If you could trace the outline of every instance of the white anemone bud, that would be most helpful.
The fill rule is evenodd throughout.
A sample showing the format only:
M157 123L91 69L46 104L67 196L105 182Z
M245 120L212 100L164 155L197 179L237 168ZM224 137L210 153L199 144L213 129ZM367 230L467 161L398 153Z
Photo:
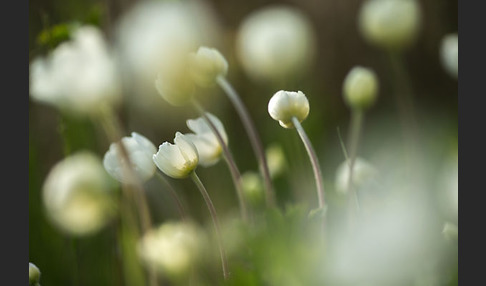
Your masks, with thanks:
M217 76L226 76L228 69L228 63L222 54L217 50L213 48L203 47L199 47L197 53L192 53L190 56L190 60L191 74L195 83L201 86L211 86L215 84Z
M344 98L346 102L351 108L356 109L363 110L368 108L374 104L376 100L378 93L379 86L377 77L374 71L368 68L357 66L352 68L346 77L343 84L343 88Z
M104 169L100 159L91 153L85 152L81 152L70 156L55 165L49 173L43 186L43 202L48 216L55 225L67 233L80 236L94 233L106 225L113 216L115 212L115 207L111 191L113 190L112 182Z
M316 42L316 36L312 24L309 20L308 16L298 9L282 5L275 5L257 10L246 17L238 29L236 48L237 56L245 72L254 80L263 80L278 81L301 76L307 71L315 56Z
M194 224L187 222L169 222L163 224L157 228L149 231L139 240L137 247L138 253L142 261L159 272L174 278L189 274L190 268L197 263L202 253L202 248L205 242L205 234Z
M83 26L75 31L72 36L72 40L61 44L57 47L45 58L38 57L30 64L30 94L33 100L45 103L66 111L72 112L78 115L97 113L102 106L116 104L121 98L121 86L114 60L108 48L104 38L100 30L91 26Z
M160 145L157 153L153 155L153 160L158 168L167 175L173 178L186 178L192 171L196 169L199 160L199 156L196 148L192 141L180 132L176 132L174 143L165 142Z
M458 37L457 33L452 33L454 34L449 34L444 37L441 42L440 53L441 59L443 66L450 75L457 78L458 74Z
M122 145L126 148L132 169L141 181L146 181L154 175L156 167L153 161L152 157L157 151L155 145L145 137L135 132L131 132L131 137L125 137L121 139ZM103 163L105 169L111 176L120 182L129 182L125 175L124 170L126 162L121 153L118 144L112 143L104 156Z
M39 284L41 273L38 267L34 264L30 262L29 263L29 286L37 286L41 284Z
M414 0L368 0L362 6L359 17L359 27L362 34L367 41L376 46L388 50L399 51L405 49L415 40L420 28L421 16L421 11L418 2Z
M211 129L209 125L203 117L200 117L196 119L190 119L186 121L188 128L196 134L189 133L184 135L190 139L197 149L199 157L199 164L205 167L211 166L215 164L220 160L223 150L216 136ZM222 123L217 117L207 111L206 114L220 134L225 144L228 145L228 138Z
M292 117L296 117L299 122L301 122L308 116L310 108L308 100L306 96L300 91L296 92L286 91L280 90L272 96L269 102L268 107L268 111L271 117L275 120L279 121L280 125L285 128L293 128Z
M355 159L353 167L353 185L358 188L365 186L368 183L372 181L376 177L378 173L377 169L365 160L359 157ZM348 189L349 176L350 172L349 161L346 160L339 166L336 173L335 184L335 188L337 192L342 193L346 193Z

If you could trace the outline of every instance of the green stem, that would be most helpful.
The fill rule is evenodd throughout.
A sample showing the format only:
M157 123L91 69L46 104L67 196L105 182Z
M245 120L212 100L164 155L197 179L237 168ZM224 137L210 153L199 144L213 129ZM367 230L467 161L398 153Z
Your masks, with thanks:
M192 101L194 107L200 114L205 120L216 137L219 143L222 147L223 153L224 158L227 164L231 174L236 190L239 203L240 211L242 217L245 222L249 221L248 220L248 210L246 202L243 191L241 180L241 174L227 145L224 141L219 131L213 123L206 114L204 108L195 100Z
M197 175L195 171L194 171L189 175L198 188L202 195L206 203L212 218L213 224L215 229L217 242L219 248L222 265L224 279L227 280L229 277L228 265L226 257L226 253L223 244L218 217L214 206L206 189L201 181Z
M349 173L347 185L347 193L354 197L357 209L360 209L359 205L359 201L353 181L354 169L355 162L359 143L360 136L364 119L364 113L362 110L354 109L353 108L351 116L351 125L349 139L349 162L348 160L349 168Z
M325 206L324 193L324 189L321 171L319 164L318 159L310 141L305 131L299 121L296 117L292 117L292 122L298 133L302 141L309 156L311 163L316 183L318 200L319 204L319 208L323 208Z
M223 89L235 108L239 116L243 123L245 129L249 137L252 146L256 156L259 162L259 167L263 177L266 188L266 197L267 205L272 207L275 206L275 193L271 179L266 158L263 147L252 120L249 114L240 98L236 92L230 84L226 79L226 78L220 75L216 80L219 86Z

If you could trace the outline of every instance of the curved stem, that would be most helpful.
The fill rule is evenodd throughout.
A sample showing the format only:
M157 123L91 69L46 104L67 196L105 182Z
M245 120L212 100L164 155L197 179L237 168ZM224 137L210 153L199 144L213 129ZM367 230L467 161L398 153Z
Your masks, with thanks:
M191 178L196 185L200 191L206 203L212 218L213 224L215 229L217 241L220 253L221 259L224 278L226 280L229 278L228 263L227 264L226 253L223 244L218 217L214 206L207 191L194 170L190 175Z
M177 193L166 179L159 171L160 170L156 170L156 174L157 178L161 181L166 185L170 195L171 195L173 199L176 203L179 214L180 215L182 220L185 221L186 219L186 214L182 203Z
M266 189L266 200L268 206L275 206L275 193L271 179L266 158L263 147L252 120L249 114L240 98L236 92L232 87L228 81L224 77L219 75L216 80L219 86L223 89L237 111L243 123L245 129L249 137L252 146L257 158L259 162L259 167L263 177Z
M227 145L223 139L222 136L216 127L207 115L203 107L194 99L192 102L195 108L205 120L208 125L212 131L215 135L219 143L222 147L224 158L227 164L231 174L236 190L242 219L246 222L248 221L248 210L242 187L241 180L241 174Z
M318 160L316 154L308 137L299 121L296 117L292 117L292 122L296 129L299 135L302 140L310 159L313 170L316 183L319 206L321 208L325 207L324 193L324 189L321 171Z

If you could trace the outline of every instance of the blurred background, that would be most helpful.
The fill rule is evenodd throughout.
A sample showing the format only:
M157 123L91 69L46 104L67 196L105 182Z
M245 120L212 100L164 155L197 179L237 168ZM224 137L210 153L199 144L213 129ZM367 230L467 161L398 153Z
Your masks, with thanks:
M296 131L282 128L268 115L267 104L272 95L279 90L302 91L310 101L310 113L303 125L319 157L329 206L330 228L342 222L342 201L334 189L336 170L345 158L341 148L338 129L346 142L351 114L343 99L342 84L346 75L352 67L359 65L372 68L378 76L380 88L377 102L366 114L358 154L384 172L385 184L400 184L404 179L398 170L405 157L403 131L395 98L394 70L387 53L367 42L359 32L358 15L364 1L358 0L241 1L233 0L164 1L157 2L185 2L189 6L181 14L195 22L194 52L200 44L215 47L225 56L229 64L228 79L240 95L250 113L265 147L279 146L285 156L285 171L274 178L279 206L283 207L292 202L302 203L309 208L317 208L311 166ZM87 238L74 238L60 232L47 220L41 198L42 184L52 166L67 155L79 150L91 150L102 157L110 144L100 127L88 120L64 114L49 106L29 100L29 260L41 268L41 285L124 285L112 277L119 270L114 258L120 254L113 242L115 235L114 224ZM88 24L100 27L114 47L118 47L125 64L133 69L124 75L124 102L117 111L127 135L133 131L143 134L157 146L166 141L172 142L176 131L187 132L186 119L198 117L197 112L187 107L172 107L160 97L151 83L141 76L133 62L142 62L152 50L126 48L126 42L136 46L151 43L122 27L158 25L158 20L151 21L133 12L142 1L127 0L85 1L36 0L29 3L29 60L44 55L68 37L71 25ZM420 30L415 41L400 54L414 104L417 126L418 144L422 156L416 169L423 171L424 178L417 189L424 189L424 207L413 204L412 212L428 211L416 221L426 219L440 232L445 221L458 222L444 207L440 199L440 181L450 161L457 161L458 81L445 70L441 61L440 48L443 37L458 30L458 2L450 0L420 0L419 4L422 13ZM306 24L302 31L309 34L301 43L307 43L306 58L295 73L275 78L266 78L244 65L241 54L241 30L246 20L260 9L281 5L298 10ZM240 119L222 90L215 87L200 90L197 95L206 108L222 120L229 138L229 146L241 172L258 171L257 162ZM198 173L205 184L221 216L237 215L238 203L226 165L221 162L210 168L198 168ZM156 224L178 219L177 211L159 181L154 178L145 184L153 219ZM192 217L202 224L209 224L207 210L193 184L187 180L167 179L179 192ZM436 269L443 280L424 279L412 285L456 285L457 273L455 247L436 256ZM167 26L172 21L169 14L159 20ZM177 47L177 40L155 43ZM180 18L175 18L172 28L177 31ZM359 285L351 280L336 285ZM401 217L399 210L390 214Z

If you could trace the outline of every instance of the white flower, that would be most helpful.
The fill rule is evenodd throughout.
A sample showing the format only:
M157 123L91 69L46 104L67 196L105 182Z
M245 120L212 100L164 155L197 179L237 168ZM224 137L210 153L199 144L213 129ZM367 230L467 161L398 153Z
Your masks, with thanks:
M47 177L43 186L43 201L48 216L55 225L70 234L77 235L87 235L95 232L102 228L114 216L114 202L111 195L112 187L109 176L106 173L99 158L92 154L87 152L81 152L70 156L55 165L51 170Z
M347 104L354 109L366 109L373 105L376 100L378 92L378 80L376 75L374 71L368 68L363 67L359 66L354 66L347 75L345 79L343 84L343 88L344 98Z
M216 80L216 77L220 75L225 76L228 70L228 63L222 54L217 50L213 48L203 47L199 47L197 53L191 53L191 74L194 80L198 85L205 86L210 86L214 84Z
M248 171L241 175L241 182L244 195L249 202L254 206L261 205L264 200L264 184L262 179L259 173L251 171Z
M124 137L121 141L128 153L132 168L141 181L146 181L151 178L154 174L156 167L153 161L152 157L157 151L155 145L149 140L143 136L135 132L131 132L131 137ZM124 175L123 164L127 164L126 163L122 156L116 143L112 143L104 156L103 163L105 169L112 177L121 182L128 182L128 179Z
M186 137L189 138L196 147L199 157L199 164L205 167L211 166L217 163L221 157L222 151L223 150L216 136L211 129L209 125L203 117L200 117L196 119L190 119L186 121L188 128L196 134L185 134ZM217 117L207 111L206 114L220 134L225 144L228 145L228 138L223 125Z
M368 0L362 6L359 17L359 25L360 31L366 40L372 44L381 48L398 51L407 48L415 39L419 31L421 20L421 11L418 2L414 0Z
M153 160L158 168L167 175L173 178L186 178L192 171L196 169L199 159L198 153L196 148L189 138L177 131L173 144L166 142L160 145L157 153L153 155Z
M281 145L275 144L273 144L266 149L266 155L269 169L271 177L276 177L281 175L286 171L287 167L287 163L285 158L285 154Z
M268 111L270 115L273 119L278 121L282 127L289 128L293 128L292 117L296 117L299 122L301 122L308 116L310 108L308 100L306 96L300 91L296 92L286 91L280 90L272 96L269 102L268 107Z
M458 37L457 33L447 34L449 35L444 36L441 42L440 53L442 64L448 73L453 77L457 78L458 74Z
M57 47L45 58L39 57L34 59L30 66L30 92L32 99L78 114L88 114L97 112L104 105L116 104L120 99L120 82L117 75L116 66L101 32L97 28L90 26L83 26L73 33L71 41L62 43Z
M302 12L292 7L280 5L276 5L257 10L246 17L238 29L236 48L237 56L244 70L249 76L255 80L271 80L276 81L302 75L308 68L314 58L316 46L316 38L314 29L307 16Z
M29 285L31 285L35 286L40 285L39 282L41 274L41 273L38 267L34 264L30 262L29 263Z
M361 158L357 157L355 160L353 168L353 185L358 188L363 186L368 183L376 177L378 173L377 169L365 160ZM350 169L349 165L349 161L345 160L338 168L336 174L335 183L335 187L336 191L342 193L346 193L348 189L349 173Z
M143 96L147 87L153 88L153 82L159 73L164 76L174 71L178 71L185 57L201 45L215 45L219 40L219 28L214 13L206 3L201 1L155 1L140 1L124 14L116 28L116 39L120 60L124 62L123 70L130 81ZM138 93L135 99L139 100Z
M157 228L150 231L145 234L138 243L137 247L138 253L141 258L147 265L154 266L156 270L173 277L187 274L200 257L201 256L202 248L205 242L204 233L192 223L174 222L169 222L163 224Z

